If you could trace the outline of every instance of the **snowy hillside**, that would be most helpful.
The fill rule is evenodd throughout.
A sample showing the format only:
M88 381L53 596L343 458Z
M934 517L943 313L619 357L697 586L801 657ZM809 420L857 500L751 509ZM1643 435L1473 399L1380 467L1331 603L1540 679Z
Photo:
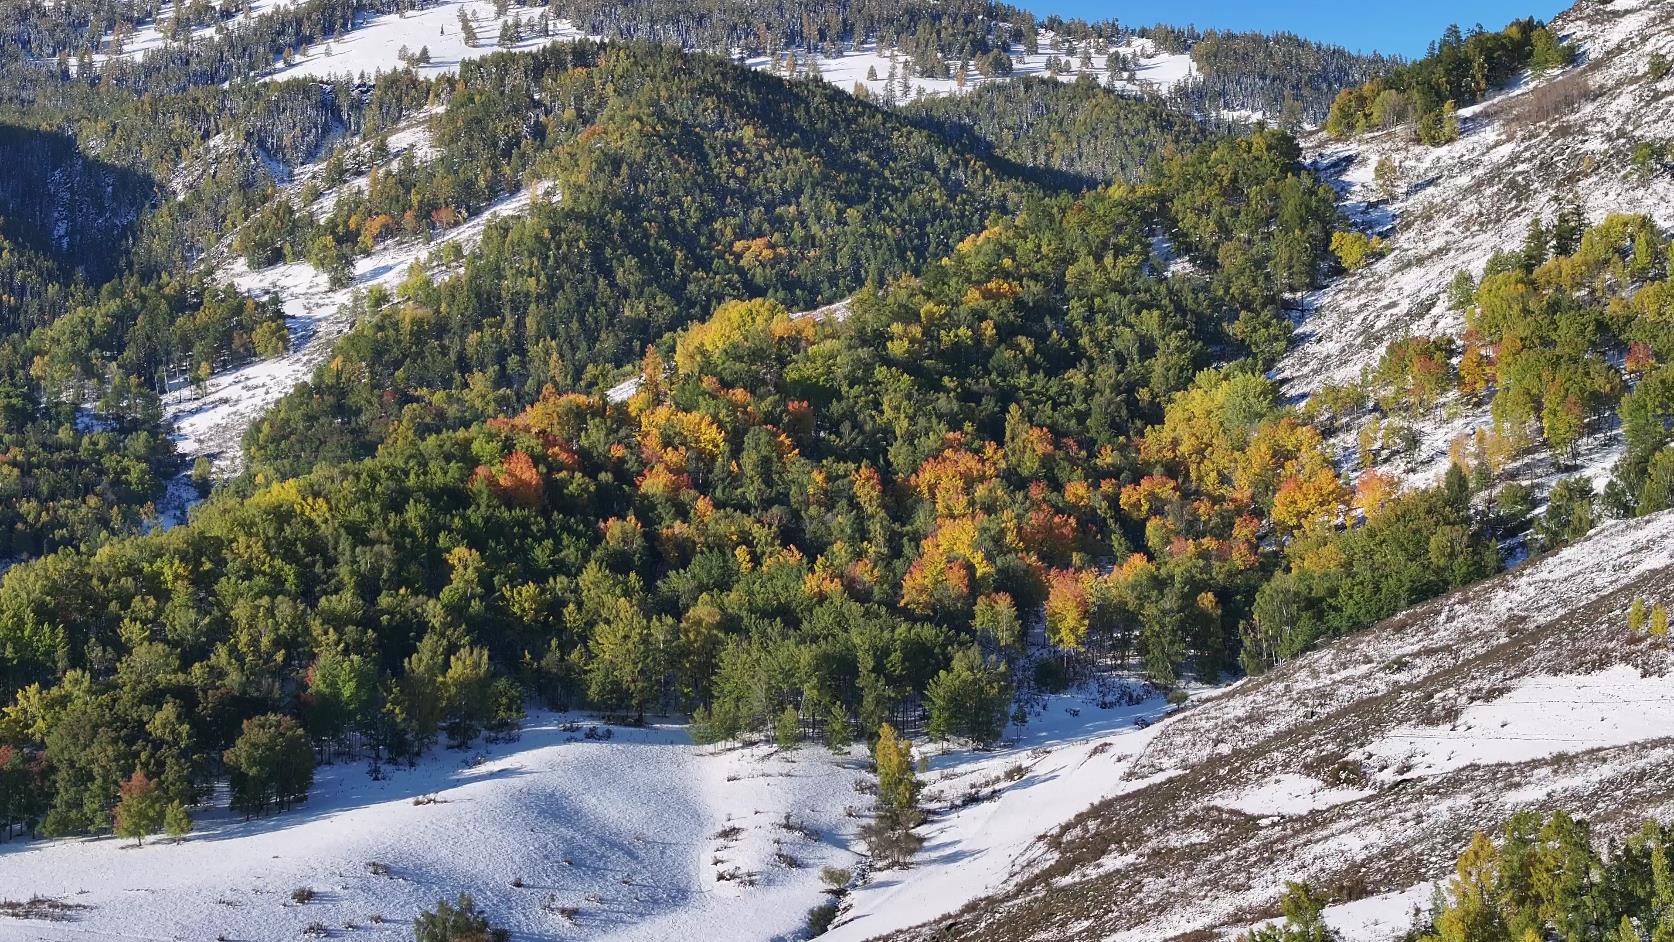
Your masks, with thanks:
M912 938L1157 940L1200 930L1233 930L1271 916L1285 880L1306 880L1340 901L1328 914L1352 942L1395 939L1411 924L1405 914L1426 898L1474 831L1494 827L1517 809L1581 809L1603 834L1618 834L1674 812L1665 783L1674 765L1674 652L1666 638L1631 637L1625 624L1631 600L1674 601L1674 513L1610 525L1581 544L1475 587L1444 597L1236 687L1160 725L1138 754L1101 769L1099 786L1114 797L1042 842L1051 848L999 893L907 935Z
M1440 148L1413 143L1408 126L1340 144L1321 134L1307 144L1315 165L1343 194L1343 210L1363 228L1388 238L1389 253L1306 298L1295 347L1278 370L1293 394L1306 395L1329 383L1350 383L1376 364L1388 343L1401 337L1463 332L1463 316L1445 297L1449 283L1460 270L1479 277L1494 251L1517 249L1537 215L1549 224L1563 204L1573 199L1594 223L1613 213L1645 213L1666 229L1674 224L1674 181L1666 173L1646 174L1633 165L1635 144L1663 140L1674 125L1674 96L1647 74L1653 54L1674 55L1674 7L1651 0L1584 0L1552 22L1564 40L1582 47L1577 66L1518 86L1462 112L1462 139ZM1415 482L1435 481L1446 469L1452 440L1490 423L1485 408L1450 412L1426 423L1418 450L1391 469ZM1619 436L1605 435L1583 443L1580 471L1601 484L1619 453ZM1376 180L1376 166L1387 158L1400 172L1392 195ZM1550 478L1554 468L1536 460L1513 473L1523 480ZM1352 449L1352 429L1343 442Z
M315 934L369 940L408 940L414 915L440 898L468 891L518 937L641 940L740 938L739 926L761 941L792 936L820 897L819 869L854 864L844 845L845 807L863 802L853 787L863 768L860 756L836 758L812 749L787 757L763 746L712 751L693 748L682 727L616 728L569 716L544 715L531 719L518 742L437 753L413 770L392 768L377 782L358 761L322 768L308 803L292 812L249 822L223 811L202 815L196 832L181 845L159 840L139 848L115 839L0 845L0 884L4 896L57 898L81 907L64 926L0 920L0 938L296 939ZM298 887L314 891L306 904L292 901Z
M273 70L272 79L369 75L407 67L400 54L404 49L416 56L422 48L428 52L430 62L414 65L419 73L426 76L456 71L460 62L501 51L534 49L551 42L582 38L566 22L545 19L538 10L512 9L498 16L491 0L442 0L434 4L411 12L363 18L343 38L319 45ZM499 40L502 29L510 24L521 37L502 46ZM471 21L477 41L469 46L461 26L461 16Z
M1462 139L1440 148L1413 143L1406 127L1339 144L1320 134L1310 143L1313 159L1345 194L1345 208L1368 228L1391 233L1390 253L1358 272L1342 277L1309 300L1298 347L1281 370L1296 390L1312 390L1325 383L1352 381L1364 367L1374 365L1388 341L1402 335L1462 331L1462 316L1444 298L1448 283L1460 269L1479 275L1492 252L1520 247L1530 220L1539 214L1549 221L1572 196L1595 222L1610 213L1647 213L1665 227L1674 225L1674 182L1664 173L1647 179L1631 165L1634 142L1664 139L1674 122L1674 98L1646 75L1653 54L1674 55L1674 7L1652 0L1584 0L1552 22L1564 40L1580 44L1583 56L1576 67L1518 87L1462 112ZM1535 121L1525 111L1541 93L1555 90L1572 102L1555 117ZM1397 197L1390 202L1374 180L1376 164L1388 156L1401 171Z
M298 938L318 924L334 938L409 939L411 915L443 896L468 891L518 938L642 940L692 939L769 940L796 938L807 912L822 901L820 869L829 866L865 871L855 832L870 801L855 787L868 776L862 749L837 758L811 745L789 755L767 746L695 747L679 726L608 727L582 716L544 714L531 718L518 741L459 752L439 750L413 770L391 768L377 781L356 761L324 767L304 807L254 822L220 811L201 813L195 833L181 845L159 840L138 848L112 838L0 846L0 885L9 897L57 899L81 906L64 926L0 920L0 938ZM923 920L1002 886L1014 867L1039 850L1035 838L1097 801L1162 726L1142 727L1135 720L1160 718L1169 708L1154 689L1113 683L1104 693L1049 698L1040 704L1015 745L992 753L932 752L929 803L958 806L927 828L930 843L911 871L877 873L856 889L834 939L861 938ZM302 886L314 891L309 903L295 903L290 894Z
M352 300L357 293L378 285L390 290L407 276L414 263L431 271L430 254L447 243L458 243L465 251L474 246L491 220L526 212L536 193L531 188L497 202L471 220L429 242L401 239L355 261L353 283L347 288L332 289L325 276L305 262L283 264L252 272L241 258L230 262L220 273L242 292L257 298L276 296L282 301L292 342L287 354L214 374L201 390L185 385L164 397L165 414L175 425L178 451L187 458L209 455L220 472L236 471L242 464L241 440L246 429L271 406L310 375L352 325Z
M1078 63L1070 63L1072 70L1053 74L1046 69L1057 39L1048 31L1041 32L1039 53L1029 57L1021 46L1013 45L1008 51L1015 65L1010 76L984 77L973 68L967 70L963 81L957 76L939 80L905 75L906 59L897 50L880 48L871 42L836 57L820 56L813 62L796 63L797 74L815 74L845 91L863 85L870 94L882 98L890 97L891 76L897 76L894 86L897 94L904 84L909 90L906 95L896 94L897 99L965 93L991 81L1002 81L1014 77L1054 78L1073 82L1081 70ZM1163 93L1195 73L1191 55L1160 52L1148 39L1133 37L1124 45L1090 55L1090 74L1106 85L1110 53L1123 54L1137 62L1130 79L1124 72L1110 87L1133 93L1150 92ZM787 61L756 57L747 62L752 68L784 70Z

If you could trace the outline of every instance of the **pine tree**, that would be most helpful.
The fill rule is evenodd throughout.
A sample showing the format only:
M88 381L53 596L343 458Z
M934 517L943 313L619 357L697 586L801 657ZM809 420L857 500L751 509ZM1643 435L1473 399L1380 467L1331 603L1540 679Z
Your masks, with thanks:
M826 721L825 736L825 745L834 754L846 753L851 743L848 715L841 703L833 702Z
M170 803L164 814L163 829L169 836L178 842L191 832L193 823L184 805L179 800Z
M899 737L888 722L881 724L874 752L878 782L876 815L860 831L875 860L885 865L898 865L909 859L923 843L923 839L912 832L923 819L918 804L919 782L915 773L911 743Z
M1551 234L1540 217L1536 216L1531 222L1526 235L1522 252L1522 263L1525 270L1531 272L1547 261L1550 256Z
M1657 605L1651 612L1649 628L1648 632L1651 637L1666 638L1669 633L1668 609L1666 605Z
M774 723L775 740L779 749L783 751L793 751L801 744L801 727L799 715L795 707L788 705L778 715Z
M999 739L1003 732L1012 692L1008 671L1002 663L986 661L975 646L957 651L949 668L942 671L931 681L928 690L930 709L929 731L932 738L943 741L951 737L964 738L985 746Z
M1635 597L1631 603L1628 615L1628 630L1631 635L1637 635L1646 626L1648 615L1645 600L1641 597Z
M165 811L162 796L156 786L142 771L136 770L120 788L120 798L115 810L114 832L118 837L135 839L137 844L142 845L144 836L155 833L163 827Z
M413 922L415 942L501 942L508 937L505 931L491 926L486 915L479 911L470 895L461 894L455 904L439 901L435 910L423 913Z

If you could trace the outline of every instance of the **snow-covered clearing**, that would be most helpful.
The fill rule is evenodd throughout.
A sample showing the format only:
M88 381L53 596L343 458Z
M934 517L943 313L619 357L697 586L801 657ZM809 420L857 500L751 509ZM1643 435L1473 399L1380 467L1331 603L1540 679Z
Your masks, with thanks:
M411 917L440 898L468 892L518 939L778 940L798 937L809 909L826 900L819 871L829 865L861 873L831 939L861 939L936 917L1003 886L1012 873L1043 856L1040 837L1104 796L1143 784L1123 781L1121 772L1162 727L1170 707L1154 688L1108 681L1102 688L1043 698L1013 744L985 754L928 745L926 846L909 869L868 872L856 832L871 801L856 786L870 775L864 747L837 756L811 745L787 754L767 745L694 747L683 726L611 727L579 714L534 714L515 743L480 744L464 752L438 749L414 768L386 767L379 781L357 760L321 767L308 801L288 812L248 822L220 807L197 809L196 832L182 844L156 840L138 848L112 837L0 845L0 896L56 898L88 907L66 923L0 922L0 938L282 939L299 937L317 923L337 938L409 939ZM312 901L296 904L290 894L303 886L313 891Z
M1161 719L1170 708L1155 690L1136 703L1100 706L1094 693L1049 697L1015 744L991 753L952 752L939 754L930 746L925 803L945 809L921 829L926 843L908 870L874 871L870 881L852 893L829 937L834 942L856 942L939 917L1004 886L1018 870L1038 862L1045 851L1040 839L1099 800L1141 784L1122 780L1124 770L1154 736L1160 725L1138 725Z
M1343 942L1391 942L1405 937L1415 924L1419 924L1432 905L1437 887L1436 883L1424 882L1403 890L1380 894L1349 902L1326 907L1321 913L1328 926L1335 931ZM1276 924L1282 920L1265 920L1256 927ZM1224 937L1230 940L1239 937L1242 933L1227 933Z
M906 76L908 94L900 95L901 76L909 71L907 58L897 50L869 42L835 56L821 55L814 60L820 78L847 91L863 85L871 95L887 99L892 74L898 99L966 93L986 83L1018 77L1038 77L1074 81L1083 70L1105 83L1111 53L1092 53L1090 69L1082 70L1080 56L1068 57L1053 48L1056 38L1050 31L1041 31L1038 53L1029 57L1021 45L1013 45L1007 50L1015 65L1010 76L983 77L974 67L967 67L962 83L956 75L943 79ZM1130 82L1125 74L1111 87L1132 93L1164 93L1196 71L1190 55L1160 52L1147 38L1131 37L1127 42L1110 50L1137 61ZM784 70L786 59L757 56L746 61L751 68ZM1065 70L1055 74L1046 72L1049 58L1055 56L1067 62ZM799 58L796 64L798 74L810 73L810 61Z
M173 21L177 4L170 0L165 0L158 7L157 14L121 38L119 48L116 36L108 33L91 59L96 67L112 59L142 59L149 54L167 47L171 42L164 29ZM289 0L249 0L250 13L247 18L241 11L229 18L214 24L202 26L182 35L178 41L196 43L216 36L224 31L238 28L243 22L291 5ZM73 73L77 67L76 58L72 55L67 64Z
M0 845L0 886L8 897L49 896L89 907L67 924L0 923L0 937L66 939L297 939L316 922L338 938L410 940L413 915L463 890L519 939L779 939L794 936L821 897L819 871L825 865L851 866L845 808L861 801L853 787L865 767L861 751L840 758L809 747L789 756L761 746L715 750L693 747L682 726L604 727L578 716L543 714L530 719L517 743L478 746L467 753L439 750L413 769L386 768L386 779L374 782L361 761L322 767L308 801L295 810L248 822L224 810L202 814L196 832L181 845L159 840L138 848L112 838ZM298 905L290 896L299 886L314 890L313 901Z
M1331 786L1314 778L1290 772L1283 772L1260 784L1225 796L1219 803L1224 807L1260 817L1286 817L1302 815L1364 797L1372 793L1365 789Z
M548 20L546 33L539 32L540 13L537 9L509 8L504 16L496 14L493 0L442 0L431 6L401 14L390 14L357 20L355 27L339 39L317 44L288 63L279 63L270 77L284 79L301 77L368 76L405 67L398 53L404 48L414 55L427 48L431 61L413 66L425 77L455 72L462 61L485 56L501 51L534 49L555 41L575 40L583 36L564 21ZM523 38L508 47L497 42L503 25L514 21L523 24ZM467 45L460 21L461 14L470 19L476 38L475 45Z

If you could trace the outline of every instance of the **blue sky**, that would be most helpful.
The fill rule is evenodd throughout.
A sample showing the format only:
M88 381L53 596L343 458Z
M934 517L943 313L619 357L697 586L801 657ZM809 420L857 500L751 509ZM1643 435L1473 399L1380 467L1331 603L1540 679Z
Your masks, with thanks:
M1348 2L1341 0L1103 0L1024 0L1023 5L1039 14L1098 19L1113 17L1127 24L1140 25L1162 22L1180 25L1268 31L1286 30L1360 51L1380 51L1418 57L1451 21L1467 27L1478 22L1493 30L1518 17L1532 15L1546 20L1569 6L1571 0L1402 0L1396 3Z

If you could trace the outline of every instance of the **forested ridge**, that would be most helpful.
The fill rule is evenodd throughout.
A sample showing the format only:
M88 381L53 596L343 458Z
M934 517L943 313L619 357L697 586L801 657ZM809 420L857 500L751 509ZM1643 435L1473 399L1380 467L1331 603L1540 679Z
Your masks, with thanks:
M603 47L579 42L525 55L500 54L465 66L434 128L442 159L378 175L363 197L342 198L318 227L300 213L282 238L295 254L366 251L369 228L403 219L431 228L440 208L465 212L523 179L551 181L556 198L491 229L454 279L403 286L424 311L420 318L379 313L389 299L375 295L336 357L250 431L246 444L254 465L291 473L312 463L367 455L397 422L462 424L529 403L548 382L563 388L636 360L645 345L732 298L766 297L792 308L811 307L910 272L1035 191L1022 167L993 161L820 82L785 82L706 57L644 44Z
M1549 239L1458 291L1472 312L1461 365L1421 337L1391 350L1383 373L1329 405L1294 408L1269 376L1290 345L1295 299L1354 263L1341 248L1357 237L1287 131L1208 120L1215 111L1260 112L1290 130L1331 113L1335 132L1361 133L1401 112L1443 128L1463 62L1489 86L1548 56L1536 22L1450 39L1409 67L1300 39L1046 19L993 3L823 3L801 9L570 0L537 9L609 38L489 55L427 79L409 67L353 80L252 82L285 58L402 4L315 0L260 15L197 3L162 25L156 11L73 0L55 17L8 3L0 33L0 153L40 169L0 184L0 559L11 565L0 584L0 837L138 828L139 805L180 818L218 792L252 816L305 798L316 762L351 754L377 767L515 730L529 707L587 708L624 722L689 714L695 738L896 742L893 725L988 745L1001 737L1018 691L1052 691L1115 668L1163 688L1265 669L1500 569L1502 540L1536 526L1544 549L1584 533L1595 519L1577 494L1537 521L1467 452L1438 487L1405 491L1371 467L1348 479L1329 437L1354 410L1404 411L1436 382L1482 398L1550 444L1619 408L1631 442L1616 499L1646 511L1672 500L1663 340L1628 326L1628 306L1660 304L1667 252L1653 226L1627 219ZM206 459L193 481L208 498L176 527L153 526L165 481L179 473L160 397L290 346L279 299L241 295L214 273L304 263L345 289L359 259L438 241L393 289L355 293L352 327L313 373L246 432L247 472L211 487ZM1008 49L1083 58L1139 36L1192 56L1200 74L1165 97L1120 95L1092 81L1018 79L902 106L738 66L733 54L832 53L875 41L900 50L919 76L1009 72ZM141 22L179 39L143 56L104 61ZM514 197L529 205L463 244L448 236ZM1630 394L1611 369L1622 347L1641 386ZM632 370L639 386L620 403L601 394ZM889 841L918 820L909 794ZM796 314L841 299L841 312L823 319ZM394 132L423 142L392 158Z
M1313 572L1329 632L1348 630L1496 568L1495 550L1469 509L1469 486L1393 499L1355 498L1338 481L1319 433L1286 412L1259 370L1284 348L1283 298L1323 273L1335 217L1331 192L1301 169L1293 140L1272 131L1177 154L1136 186L1117 185L1075 197L1035 197L909 278L861 291L840 324L794 319L773 300L729 301L644 360L642 389L625 404L549 391L510 415L439 435L397 423L376 456L223 493L175 530L18 566L0 586L6 684L18 693L0 728L21 771L12 816L63 834L101 828L120 784L140 770L174 801L196 801L244 736L352 744L388 759L410 758L442 733L457 742L517 720L525 695L627 715L696 708L700 734L723 737L766 726L790 708L804 725L842 739L928 705L936 729L981 738L995 735L1032 610L1043 607L1049 643L1097 660L1130 661L1159 682L1262 665L1310 640L1240 635L1260 603L1258 590L1280 566ZM394 301L373 319L423 325L443 282ZM1150 249L1155 231L1170 232L1199 273L1162 274ZM1341 529L1352 498L1371 524Z

